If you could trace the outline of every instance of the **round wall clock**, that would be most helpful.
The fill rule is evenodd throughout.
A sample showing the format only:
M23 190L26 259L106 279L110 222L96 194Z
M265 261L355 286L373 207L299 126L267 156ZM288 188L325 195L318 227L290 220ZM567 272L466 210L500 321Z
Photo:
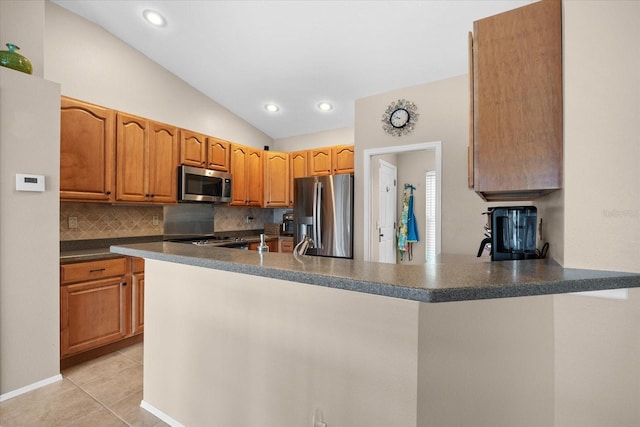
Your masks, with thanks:
M390 104L385 111L382 118L382 126L385 131L394 136L401 136L412 132L419 115L417 112L417 107L413 102L402 99L399 100Z

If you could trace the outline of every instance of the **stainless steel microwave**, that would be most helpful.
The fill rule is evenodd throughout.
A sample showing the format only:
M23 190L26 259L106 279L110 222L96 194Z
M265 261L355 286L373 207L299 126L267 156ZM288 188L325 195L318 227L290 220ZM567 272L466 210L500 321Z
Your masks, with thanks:
M231 181L232 175L229 173L207 169L181 165L178 169L178 202L185 202L225 203L231 201Z

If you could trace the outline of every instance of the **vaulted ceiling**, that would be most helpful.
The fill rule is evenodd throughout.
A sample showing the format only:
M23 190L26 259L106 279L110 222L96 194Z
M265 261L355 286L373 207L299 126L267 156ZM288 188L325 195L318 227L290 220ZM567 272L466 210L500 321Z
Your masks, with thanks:
M97 24L274 139L326 130L354 126L354 100L372 95L468 73L467 35L476 20L527 4L532 0L331 1L300 0L296 1L175 1L51 0L57 4ZM167 20L163 26L155 27L143 19L143 10L155 10ZM319 111L318 104L324 101L334 106L330 111ZM280 111L268 112L264 105L275 103Z

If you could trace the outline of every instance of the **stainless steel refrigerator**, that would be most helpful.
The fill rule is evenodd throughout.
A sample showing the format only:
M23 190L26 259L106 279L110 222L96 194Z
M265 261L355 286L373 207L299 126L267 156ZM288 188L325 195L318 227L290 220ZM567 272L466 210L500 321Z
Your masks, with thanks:
M353 175L346 174L324 176L300 178L294 179L294 244L299 243L306 235L310 238L312 243L306 253L308 255L349 258L353 258L353 188L354 180Z

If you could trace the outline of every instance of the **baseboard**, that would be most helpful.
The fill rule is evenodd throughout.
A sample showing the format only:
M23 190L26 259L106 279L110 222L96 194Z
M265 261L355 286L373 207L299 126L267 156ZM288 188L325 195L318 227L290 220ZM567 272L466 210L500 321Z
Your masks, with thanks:
M142 399L140 406L143 409L149 412L163 421L173 427L185 427L185 426L166 414L143 400Z
M42 387L56 382L62 380L63 378L61 374L58 374L54 376L37 382L20 388L16 390L6 393L0 395L0 402L10 399L17 396L31 391Z

